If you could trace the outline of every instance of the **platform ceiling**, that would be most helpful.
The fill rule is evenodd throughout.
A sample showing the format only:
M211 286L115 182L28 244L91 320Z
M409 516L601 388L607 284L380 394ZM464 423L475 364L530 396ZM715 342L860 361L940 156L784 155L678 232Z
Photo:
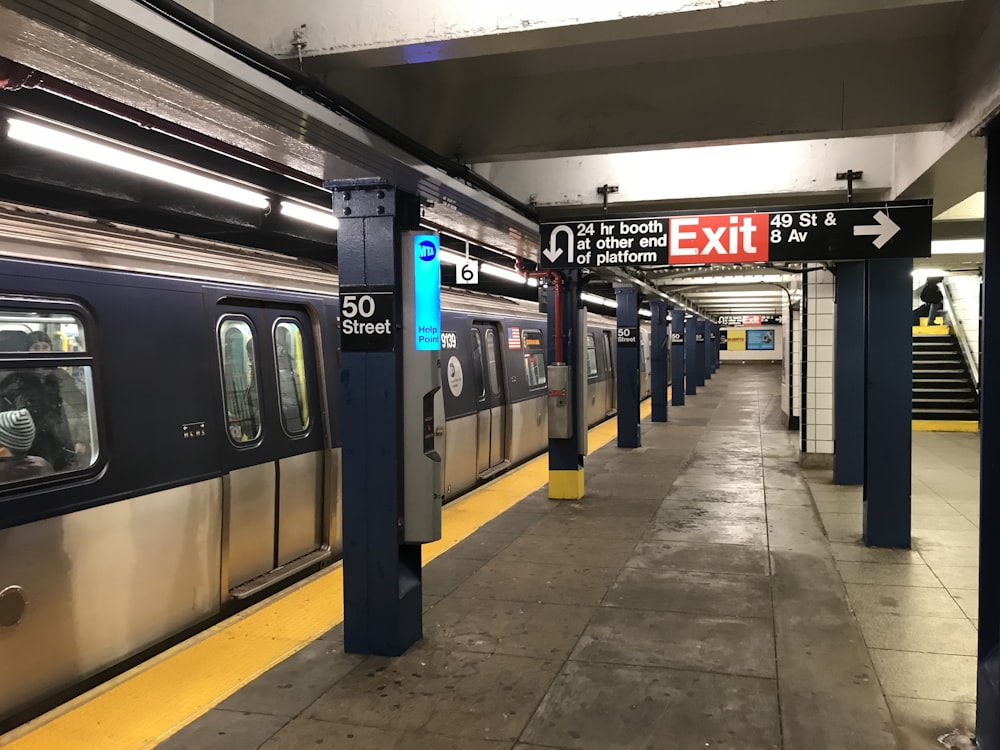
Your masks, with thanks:
M514 0L501 4L456 0L333 2L321 0L181 0L183 4L224 29L316 78L437 152L468 165L517 199L536 206L544 219L586 215L600 209L599 186L617 186L608 208L623 212L840 202L846 194L835 173L851 169L865 173L855 187L857 200L933 197L937 216L935 238L981 237L983 150L978 130L1000 107L1000 3L988 0L624 0L616 4ZM217 136L318 179L347 176L346 151L363 156L354 167L401 171L423 185L438 179L432 171L419 169L364 134L287 93L287 114L302 113L303 137L297 139L286 124L266 122L277 87L264 81L255 99L248 97L259 77L151 13L138 0L84 0L81 23L57 23L52 0L0 1L0 54L190 128L202 124ZM491 208L501 237L532 238L495 200ZM163 48L158 56L132 40L150 34ZM949 266L973 268L978 257L949 255ZM441 195L466 193L464 186L444 180ZM237 86L242 99L235 112L229 98ZM515 235L503 231L503 222L519 227ZM115 25L110 37L100 25L107 21Z
M834 177L846 169L863 170L856 198L934 197L937 238L973 237L981 232L982 142L975 135L988 114L1000 107L1000 2L983 0L630 0L613 4L558 0L542 3L515 0L501 4L439 0L413 4L390 0L352 4L307 0L188 0L188 5L231 32L273 54L287 58L435 150L466 162L517 198L538 205L544 216L587 215L600 206L599 185L618 186L609 201L616 210L652 210L843 201L845 185ZM975 268L977 256L951 255L917 263L926 267ZM718 300L688 289L707 304Z

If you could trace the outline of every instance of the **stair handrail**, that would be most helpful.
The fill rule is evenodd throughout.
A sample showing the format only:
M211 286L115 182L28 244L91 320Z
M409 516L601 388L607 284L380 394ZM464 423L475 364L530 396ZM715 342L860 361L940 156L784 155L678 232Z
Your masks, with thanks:
M973 355L971 345L968 340L965 330L964 322L958 315L952 303L952 297L949 291L947 279L941 285L947 311L953 324L952 329L954 330L968 368L972 376L975 389L978 395L980 388L978 363Z

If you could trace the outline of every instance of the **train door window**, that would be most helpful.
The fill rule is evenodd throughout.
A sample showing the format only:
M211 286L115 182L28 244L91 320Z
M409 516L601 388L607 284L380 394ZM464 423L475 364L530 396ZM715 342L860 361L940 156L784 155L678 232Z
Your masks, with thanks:
M0 459L0 483L8 483L53 474L87 469L96 463L99 451L94 390L94 358L87 348L85 331L81 317L53 306L44 308L0 309Z
M477 399L481 401L485 398L485 384L484 379L481 335L479 329L473 327L472 332L472 350L473 370Z
M527 384L529 388L541 387L546 385L545 352L544 341L541 331L536 329L527 329L522 332L522 348L525 364Z
M496 334L492 328L487 328L485 338L487 361L487 372L489 380L491 394L495 396L500 394L500 383L498 353Z
M222 319L219 326L219 342L228 432L231 442L238 446L254 443L259 439L261 432L260 407L260 395L253 329L248 319L242 316L227 316Z
M611 336L609 332L605 331L604 334L604 345L602 350L604 366L607 373L613 373L611 350Z
M596 348L596 339L593 333L589 333L587 336L587 371L588 377L595 377L598 373L598 364Z
M638 337L639 357L639 364L640 372L645 372L647 368L646 365L646 345L641 333Z
M286 318L277 320L274 325L273 336L275 362L276 366L279 406L282 427L289 436L301 435L309 429L310 416L306 384L306 372L302 332L298 321Z

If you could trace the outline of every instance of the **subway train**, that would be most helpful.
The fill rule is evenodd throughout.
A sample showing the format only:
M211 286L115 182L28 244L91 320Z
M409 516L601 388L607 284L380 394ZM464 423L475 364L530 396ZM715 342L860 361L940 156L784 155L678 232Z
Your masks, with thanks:
M335 267L279 255L0 203L0 665L0 732L127 665L338 558L341 546L338 399L338 288ZM444 492L450 499L546 448L545 318L531 304L483 294L443 292L442 381L446 414ZM588 422L597 423L615 412L614 320L595 317L587 329ZM649 394L649 336L641 331L641 391Z

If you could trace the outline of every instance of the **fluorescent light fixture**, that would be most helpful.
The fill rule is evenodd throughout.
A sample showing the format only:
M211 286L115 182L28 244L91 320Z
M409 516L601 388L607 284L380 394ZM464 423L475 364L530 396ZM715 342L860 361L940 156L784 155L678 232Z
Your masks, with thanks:
M582 301L597 305L600 305L611 308L617 308L618 304L616 300L585 292L580 295Z
M650 318L652 317L652 314L650 310L642 309L641 308L638 312L639 316Z
M286 200L281 200L280 209L281 214L297 220L313 224L328 229L337 230L339 226L339 220L333 215L332 210L325 210L317 206L309 206L304 204Z
M526 279L522 275L511 269L506 268L485 263L481 263L480 268L481 273L498 278L522 284L526 284Z
M256 208L267 209L270 204L266 195L190 170L178 168L137 154L133 152L74 135L63 131L26 120L11 117L8 121L8 136L12 139L76 158L133 173L156 180Z
M954 240L938 240L932 241L932 255L958 254L984 254L984 240L980 239L956 239Z
M468 258L468 260L480 263L480 269L481 273L498 278L522 284L526 284L531 287L537 287L539 282L533 278L526 279L514 270L481 262L474 258ZM439 252L440 262L456 265L463 263L467 260L466 256L442 248Z

